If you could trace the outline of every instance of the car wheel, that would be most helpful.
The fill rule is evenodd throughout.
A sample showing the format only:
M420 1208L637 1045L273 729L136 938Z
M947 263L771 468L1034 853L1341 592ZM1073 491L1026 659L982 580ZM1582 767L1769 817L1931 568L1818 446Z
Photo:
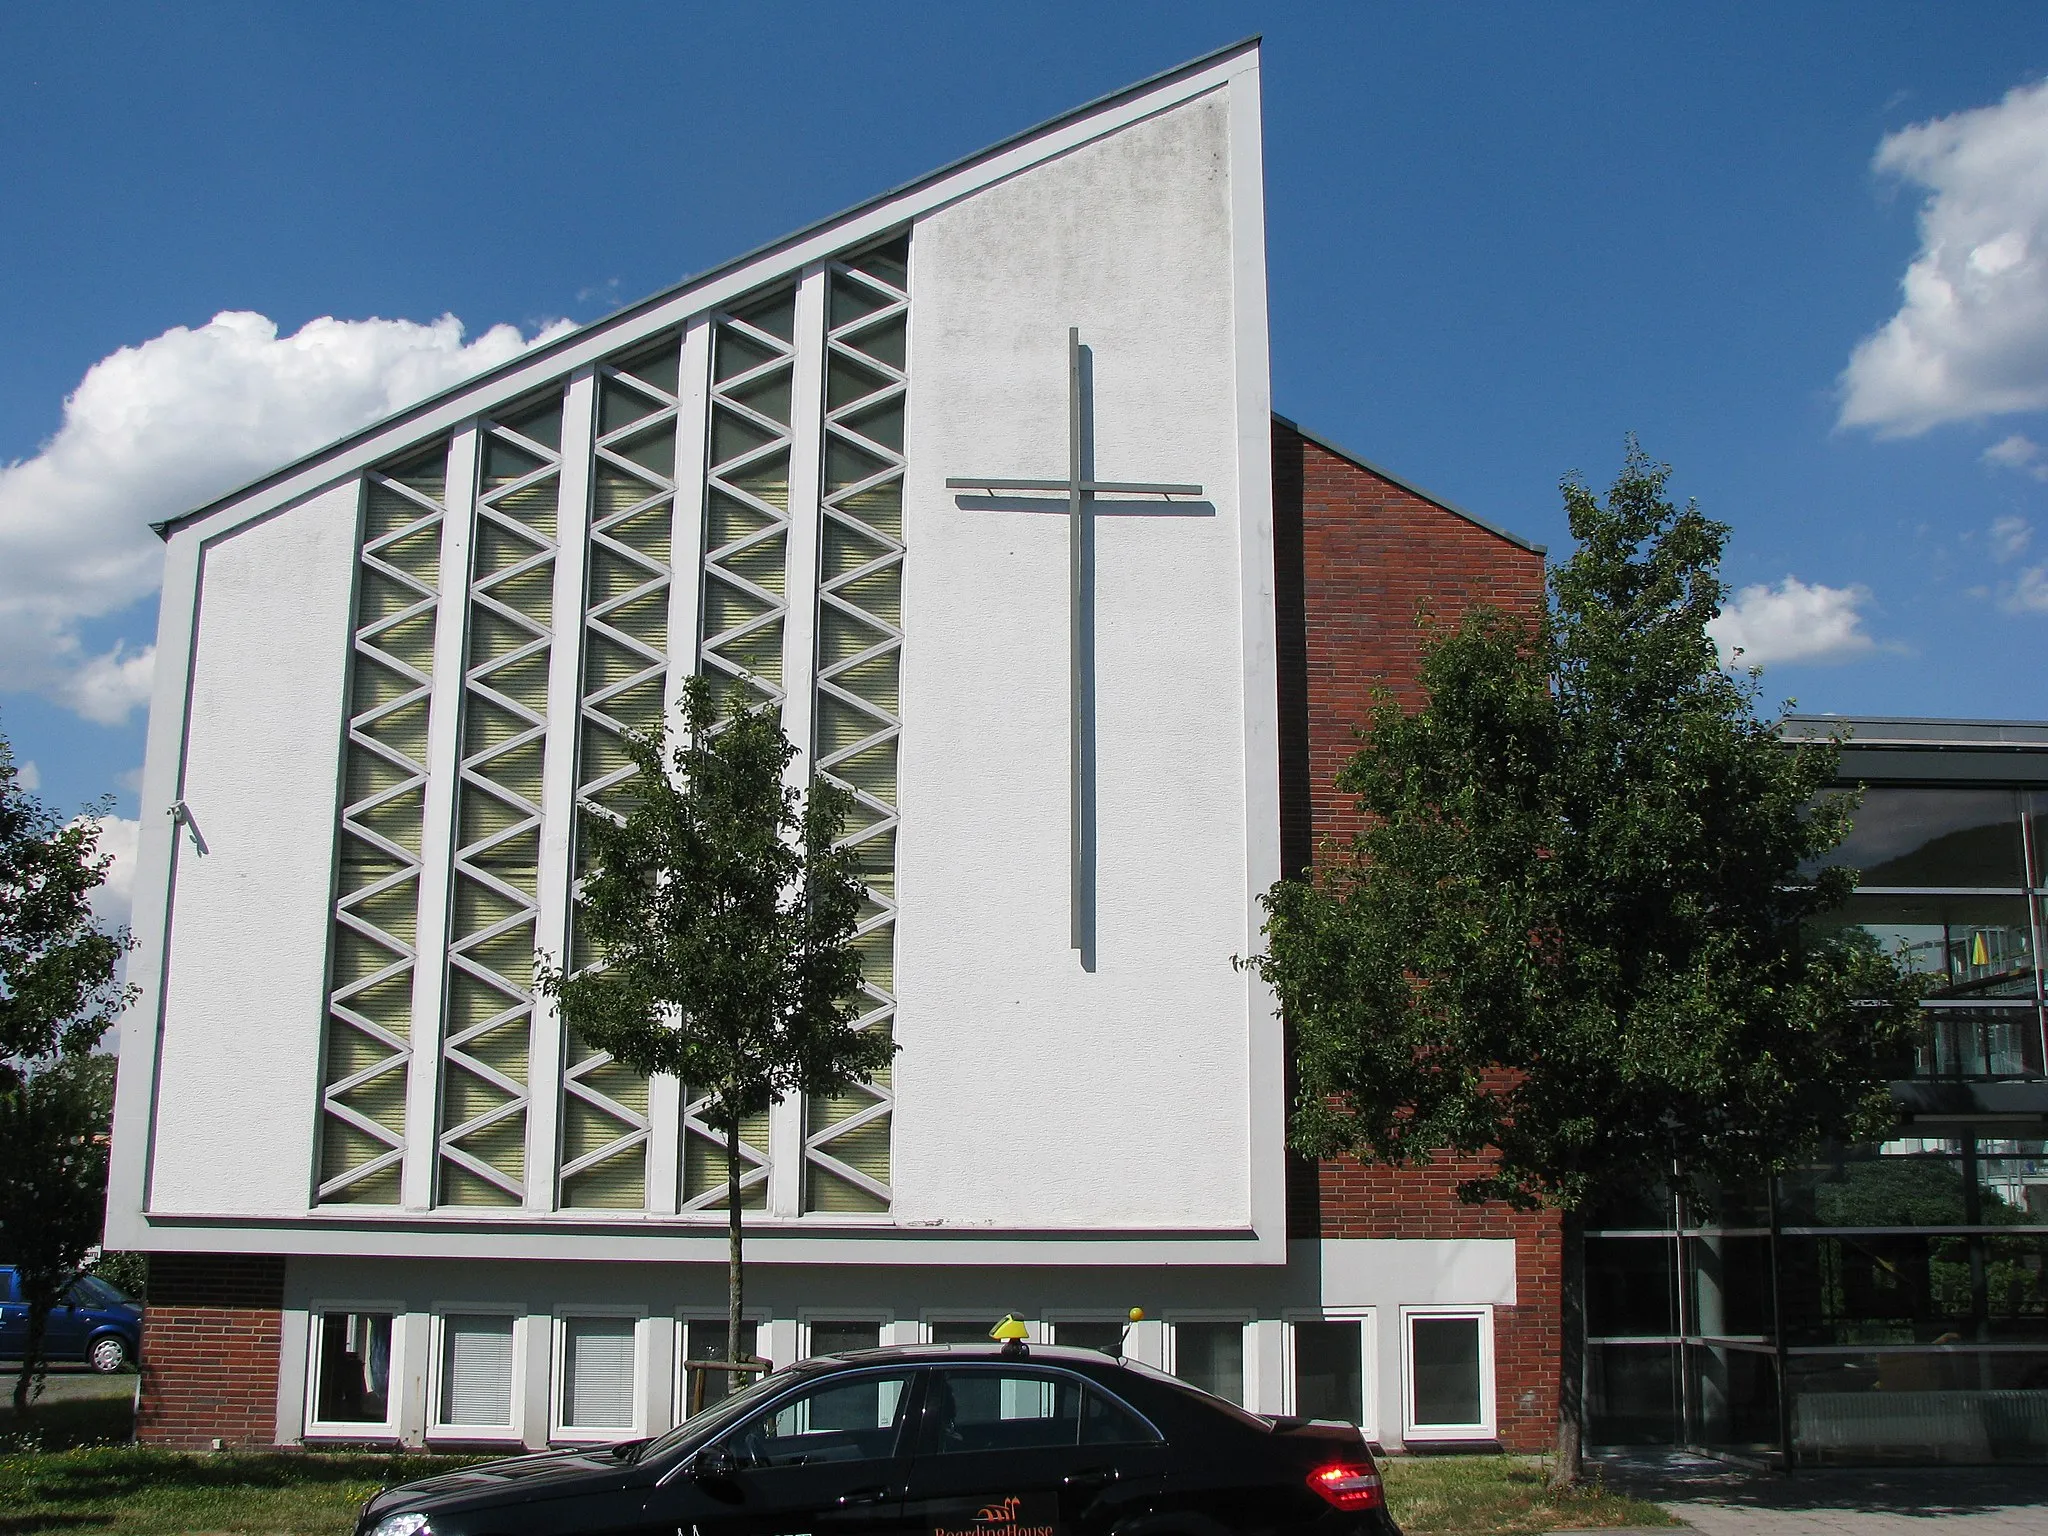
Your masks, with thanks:
M125 1343L119 1336L107 1335L92 1341L89 1352L89 1364L94 1371L105 1374L120 1371L128 1362L128 1351Z

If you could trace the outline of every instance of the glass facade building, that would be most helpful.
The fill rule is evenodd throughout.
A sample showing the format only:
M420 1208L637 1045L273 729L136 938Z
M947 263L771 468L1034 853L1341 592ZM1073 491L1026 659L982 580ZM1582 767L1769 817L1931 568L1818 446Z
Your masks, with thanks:
M1859 891L1828 925L1859 928L1929 978L1910 1074L1893 1085L1900 1125L1883 1144L1841 1148L1758 1189L1720 1192L1708 1213L1647 1189L1633 1208L1613 1208L1590 1219L1587 1255L1587 1401L1590 1441L1606 1445L1675 1445L1790 1465L2048 1463L2048 1084L2043 1052L2042 902L2048 899L2048 725L1973 722L1796 720L1791 733L1851 728L1841 775L1865 790L1855 827L1836 857L1862 871Z

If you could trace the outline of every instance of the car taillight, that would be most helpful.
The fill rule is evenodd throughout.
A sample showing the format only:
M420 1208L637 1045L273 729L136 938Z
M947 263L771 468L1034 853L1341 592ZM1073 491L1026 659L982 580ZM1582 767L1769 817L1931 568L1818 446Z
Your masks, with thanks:
M1321 1467L1308 1476L1308 1485L1330 1504L1344 1511L1382 1507L1383 1491L1380 1477L1371 1467L1345 1463L1339 1463Z

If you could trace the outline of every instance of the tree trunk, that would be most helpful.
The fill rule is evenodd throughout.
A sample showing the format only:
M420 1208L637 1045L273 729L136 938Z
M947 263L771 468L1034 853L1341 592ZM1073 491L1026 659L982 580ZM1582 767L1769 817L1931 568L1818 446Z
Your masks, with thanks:
M22 1286L22 1292L26 1307L26 1333L21 1364L13 1390L13 1410L18 1420L25 1418L31 1411L31 1395L33 1384L46 1373L46 1364L42 1358L49 1308L28 1286Z
M1585 1339L1583 1218L1575 1209L1562 1212L1560 1239L1560 1320L1558 1410L1554 1456L1549 1480L1551 1488L1569 1488L1580 1480L1583 1457L1583 1396Z
M736 1112L727 1122L728 1226L729 1249L727 1362L734 1363L741 1361L740 1347L743 1300L742 1211L741 1186L740 1121ZM728 1387L737 1388L740 1384L736 1376L728 1375Z

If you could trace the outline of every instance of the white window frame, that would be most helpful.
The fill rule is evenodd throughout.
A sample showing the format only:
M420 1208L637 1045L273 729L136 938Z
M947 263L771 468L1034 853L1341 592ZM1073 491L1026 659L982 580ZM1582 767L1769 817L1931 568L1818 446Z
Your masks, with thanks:
M523 1308L501 1303L450 1302L434 1302L429 1322L427 1433L429 1440L524 1444L529 1324ZM448 1316L482 1316L510 1318L512 1322L512 1348L509 1425L467 1425L441 1419L446 1346L446 1323Z
M307 1335L303 1438L308 1440L393 1441L400 1439L402 1365L410 1327L410 1315L403 1303L388 1299L316 1299L307 1307ZM315 1418L319 1402L319 1371L323 1339L322 1318L332 1314L389 1315L392 1320L390 1355L387 1367L387 1415L380 1423L322 1421Z
M644 1307L590 1303L557 1306L552 1315L549 1408L549 1442L573 1445L603 1444L652 1433L647 1424L647 1394L650 1341L647 1312ZM627 1426L579 1427L565 1424L566 1327L569 1320L625 1318L633 1320L633 1354L632 1423Z
M1284 1311L1284 1332L1282 1370L1284 1410L1291 1415L1299 1412L1297 1395L1295 1329L1299 1323L1360 1323L1361 1411L1366 1421L1358 1427L1366 1440L1377 1443L1380 1417L1378 1309L1374 1307L1328 1307Z
M1242 1331L1239 1395L1236 1401L1242 1406L1248 1406L1249 1390L1254 1370L1254 1336L1250 1327L1256 1319L1253 1313L1241 1310L1174 1311L1165 1318L1164 1372L1178 1378L1178 1329L1185 1324L1236 1323Z
M1402 1306L1400 1310L1403 1439L1426 1443L1442 1441L1492 1441L1498 1438L1496 1398L1494 1311L1492 1304ZM1412 1325L1415 1319L1469 1318L1478 1321L1481 1423L1474 1425L1422 1425L1414 1421L1415 1386Z
M878 1344L883 1340L884 1332L895 1320L893 1313L886 1310L854 1307L842 1308L820 1307L799 1309L798 1318L798 1359L809 1359L813 1356L812 1329L816 1322L876 1323Z
M729 1314L702 1308L680 1308L675 1313L674 1347L672 1351L672 1421L676 1426L686 1422L690 1374L685 1369L688 1345L688 1326L693 1323L715 1322L723 1326ZM756 1327L756 1352L770 1361L770 1373L780 1368L762 1349L767 1343L772 1317L768 1311L742 1308L742 1320Z

